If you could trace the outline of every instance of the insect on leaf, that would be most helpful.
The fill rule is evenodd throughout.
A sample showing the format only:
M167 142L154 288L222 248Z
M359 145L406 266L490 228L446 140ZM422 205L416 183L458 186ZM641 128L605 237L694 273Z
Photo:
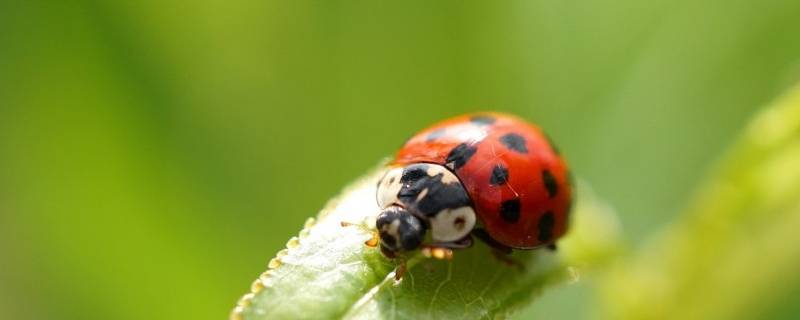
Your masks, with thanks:
M371 237L367 228L342 227L341 222L362 223L366 226L372 225L379 211L375 199L375 184L384 171L376 170L347 188L321 211L316 219L310 219L298 236L289 240L287 247L269 262L269 268L251 285L251 292L242 297L231 315L231 319L286 319L291 318L314 319L394 319L457 318L462 319L503 318L520 307L528 304L548 286L578 280L580 273L605 260L617 250L618 226L616 217L610 209L598 201L585 186L579 187L580 198L572 215L572 229L556 250L542 249L515 252L510 256L523 267L509 265L494 257L490 248L478 241L472 248L455 251L453 261L425 258L418 254L409 257L407 271L401 281L395 281L396 262L386 258L376 249L365 246L364 242Z

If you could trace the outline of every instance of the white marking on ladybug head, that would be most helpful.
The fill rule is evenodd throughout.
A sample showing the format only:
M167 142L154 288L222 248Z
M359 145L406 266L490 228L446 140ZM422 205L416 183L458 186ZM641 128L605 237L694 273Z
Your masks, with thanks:
M386 234L391 235L398 243L400 240L400 236L398 231L400 224L400 220L394 220L389 224L384 226L381 231L385 232Z
M424 188L417 196L416 201L420 201L422 199L428 194L429 190L428 188Z
M439 174L442 174L442 178L441 181L446 184L457 182L459 182L458 178L449 170L443 166L439 165L429 164L428 163L426 172L429 176L433 177Z
M431 229L432 239L437 242L448 242L460 240L469 234L475 226L476 220L476 215L472 207L468 206L464 206L453 209L445 209L433 216L429 218Z
M380 208L384 209L394 204L399 204L399 201L397 197L398 193L402 188L401 179L403 171L403 167L396 167L398 168L393 168L386 172L383 177L379 180L376 194L377 202Z

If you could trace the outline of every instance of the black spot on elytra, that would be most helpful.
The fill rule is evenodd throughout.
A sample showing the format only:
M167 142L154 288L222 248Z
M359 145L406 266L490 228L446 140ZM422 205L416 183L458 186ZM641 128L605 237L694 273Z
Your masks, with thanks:
M519 220L520 216L520 206L521 208L520 200L517 198L501 202L500 211L501 218L505 221L509 223L515 223Z
M545 134L544 135L552 151L557 154L560 154L560 150L559 149L553 141L551 137L549 135Z
M497 186L502 185L506 183L508 179L508 172L507 168L502 165L498 164L493 168L489 183L490 182L491 185L495 185Z
M492 124L497 120L493 117L488 115L476 115L472 117L471 116L470 120L473 124L480 125L488 125Z
M465 143L461 143L453 149L451 150L446 159L447 165L454 169L458 169L465 165L474 154L477 150L476 146Z
M541 216L538 222L538 240L541 242L546 242L552 239L553 233L553 229L555 225L555 220L552 211L548 211L543 215Z
M426 141L428 142L436 140L444 136L446 130L442 128L443 129L438 129L431 132L426 136Z
M552 198L556 196L558 191L558 185L556 180L549 170L543 170L542 173L542 177L544 186L547 191L549 198Z
M445 209L453 209L470 205L471 202L467 193L458 181L447 183L442 182L443 174L441 173L431 176L427 172L432 164L414 164L406 168L403 173L401 179L402 186L398 194L398 198L410 211L427 216L431 216L436 214ZM421 198L418 196L426 189L425 195Z
M525 139L521 135L514 133L508 133L508 134L501 136L499 140L508 148L510 149L524 154L528 152Z

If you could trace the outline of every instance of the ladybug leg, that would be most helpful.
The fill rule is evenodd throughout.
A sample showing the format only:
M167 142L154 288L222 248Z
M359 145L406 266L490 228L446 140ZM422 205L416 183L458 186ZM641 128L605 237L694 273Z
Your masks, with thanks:
M522 271L524 270L524 265L510 256L512 252L512 248L504 245L498 242L492 238L485 230L480 228L475 228L472 233L478 238L484 242L492 248L492 253L495 258L501 262L509 266L514 266L518 268Z
M453 255L453 249L463 249L471 247L474 243L473 239L471 235L468 235L463 238L459 240L451 242L441 242L437 243L425 244L421 245L421 250L423 254L427 257L431 257L439 259L444 259L451 260Z
M387 256L386 257L395 261L399 264L398 265L395 270L395 282L399 282L407 271L406 259L404 255L399 255L395 252L387 249L381 245L380 249L383 255Z
M430 258L452 260L453 254L453 250L450 248L440 246L436 246L429 244L420 245L420 249L423 255Z
M428 246L433 247L438 247L454 249L464 249L472 247L474 242L472 236L468 234L468 235L463 238L462 239L450 242L440 242L428 244Z
M377 231L368 228L362 224L358 224L350 222L342 221L340 223L342 227L355 227L361 230L370 234L371 238L364 242L365 245L371 248L377 247L379 242L379 235Z
M407 270L406 260L401 258L400 260L400 264L398 266L395 270L395 281L398 282L402 279Z
M491 237L483 228L477 228L472 231L472 234L492 248L497 251L504 254L511 254L512 248L504 245L498 242Z

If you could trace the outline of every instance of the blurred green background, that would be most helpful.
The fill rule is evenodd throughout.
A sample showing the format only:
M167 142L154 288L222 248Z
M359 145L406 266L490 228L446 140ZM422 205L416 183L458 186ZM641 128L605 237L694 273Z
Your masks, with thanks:
M223 319L274 254L338 190L397 149L407 136L434 121L468 111L495 110L513 112L540 124L555 138L576 172L619 210L628 240L635 242L671 219L708 169L755 111L800 78L800 2L791 0L740 1L539 0L527 1L405 1L401 4L381 4L374 1L1 1L0 6L0 319ZM551 291L521 315L549 318L592 317L582 305L589 299L587 289L573 286ZM793 318L792 300L775 304L774 316Z

